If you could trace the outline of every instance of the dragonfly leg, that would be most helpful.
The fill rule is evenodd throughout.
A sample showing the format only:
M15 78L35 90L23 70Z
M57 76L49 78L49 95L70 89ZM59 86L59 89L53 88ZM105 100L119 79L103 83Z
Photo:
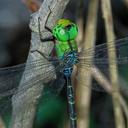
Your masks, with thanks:
M41 24L40 26L40 20L41 20L39 16L38 18L38 26L39 34L40 38L41 42L54 41L55 40L54 36L51 36L44 39L41 38L42 37L41 34L41 26L40 28ZM50 15L52 12L50 8L50 5L49 7L50 13L49 13L47 18L46 21L45 26L44 26L46 30L47 30L52 33L51 27L50 29L47 25L48 19Z
M40 17L38 17L38 30L39 30L39 37L40 37L41 42L54 41L55 38L52 36L43 39L43 38L41 38L43 36L41 35L41 29L40 26L42 26L40 25ZM48 31L50 31L50 32L53 31L45 25L45 29L47 29ZM46 23L47 23L47 20L46 20ZM49 19L47 18L47 19ZM50 14L50 13L49 13Z

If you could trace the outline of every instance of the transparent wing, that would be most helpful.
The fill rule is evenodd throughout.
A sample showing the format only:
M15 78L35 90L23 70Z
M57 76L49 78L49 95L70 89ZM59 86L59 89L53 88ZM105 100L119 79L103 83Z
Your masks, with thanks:
M79 61L80 59L79 65L82 69L83 68L87 69L89 67L93 68L94 66L94 65L106 76L108 80L110 79L109 76L109 65L108 52L108 48L106 44L107 43L99 45L98 45L90 49L84 50L79 53ZM116 63L118 68L119 78L119 83L121 90L125 91L128 90L128 86L124 85L123 83L127 83L126 80L122 83L122 80L120 80L121 77L121 79L127 76L128 76L128 51L127 53L128 47L128 38L125 38L121 39L115 41L116 54L117 58L116 60L112 59L110 64ZM104 91L94 80L92 88L95 90L100 91ZM111 42L109 42L110 44L109 49L112 51L114 47L115 46L111 45ZM92 58L93 55L93 60Z
M44 88L42 93L43 101L44 102L50 98L48 97L56 97L63 87L65 83L65 81L61 72L62 68L59 61L55 57L53 60L53 58L48 61L50 62L43 62L40 60L34 61L27 64L27 68L25 67L26 65L26 63L21 64L16 66L5 68L0 69L0 116L7 127L10 121L12 112L12 99L13 94L16 94L21 95L28 89L35 86L37 88L41 87L43 85L41 84L46 85ZM22 89L18 90L18 86L22 77L23 73L28 76L30 75L29 79L25 82L23 83L27 86L20 88ZM56 77L53 75L53 79L51 78L52 74L56 74ZM52 80L47 83L48 82L46 82L48 78ZM31 70L34 71L34 74L37 74L33 76ZM43 71L44 67L46 69L47 69L44 73ZM40 87L39 85L40 83Z
M49 74L52 74L56 72L58 74L61 70L61 66L59 64L59 60L55 58L47 62L43 62L40 60L34 61L29 63L25 69L26 63L20 64L12 67L2 68L0 70L0 97L2 97L13 94L16 91L24 71L25 70L24 76L28 76L29 80L27 80L25 84L28 86L30 85L28 84L35 85L37 84L35 83L41 80L42 80L42 84L43 83L48 80L46 79L50 79L51 75ZM45 68L46 70L47 71L43 72ZM54 65L54 69L53 67ZM54 75L53 77L55 77Z

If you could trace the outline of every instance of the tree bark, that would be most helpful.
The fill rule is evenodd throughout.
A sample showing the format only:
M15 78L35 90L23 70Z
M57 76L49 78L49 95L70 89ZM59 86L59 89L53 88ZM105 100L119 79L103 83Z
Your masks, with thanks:
M22 77L21 81L19 85L17 94L15 94L12 98L12 104L13 108L12 113L12 119L10 127L13 128L32 128L35 115L36 111L36 107L38 103L38 99L39 99L43 90L44 86L41 81L32 80L32 78L36 78L36 76L41 76L43 80L44 75L46 78L46 71L47 73L49 69L53 69L53 71L50 75L50 73L47 74L49 79L44 81L46 83L55 78L56 76L55 72L54 71L54 67L52 64L44 68L39 70L39 72L34 72L34 68L38 66L38 62L32 70L27 73L25 73L29 71L26 71L31 61L34 61L41 60L40 63L42 62L43 63L47 62L48 60L43 57L40 53L45 53L45 55L49 56L49 55L52 50L53 46L53 42L41 42L39 36L38 21L38 17L40 17L40 25L42 38L45 38L51 35L51 34L47 29L46 31L45 26L52 28L55 24L58 19L61 18L64 10L69 1L70 0L44 0L38 12L34 13L31 17L30 23L30 27L32 31L31 41L31 45L27 61L25 70ZM26 89L22 90L24 89L22 88L28 88ZM37 50L40 52L36 52L36 51ZM35 52L31 52L34 51L35 51ZM30 84L27 83L29 82ZM20 91L23 90L22 92Z

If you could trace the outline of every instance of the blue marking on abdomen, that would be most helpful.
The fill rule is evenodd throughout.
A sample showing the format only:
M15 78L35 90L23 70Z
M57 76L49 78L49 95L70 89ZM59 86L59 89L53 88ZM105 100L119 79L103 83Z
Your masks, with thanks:
M64 67L63 72L66 77L70 77L72 73L73 69L73 67Z

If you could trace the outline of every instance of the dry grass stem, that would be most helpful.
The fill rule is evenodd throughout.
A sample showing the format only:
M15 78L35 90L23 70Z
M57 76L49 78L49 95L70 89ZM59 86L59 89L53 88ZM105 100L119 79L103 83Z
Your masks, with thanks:
M112 89L111 86L110 82L108 80L104 75L97 67L93 66L91 69L91 73L92 75L95 79L100 85L101 87L102 85L102 87L107 93L111 94Z
M76 41L77 41L78 49L80 50L81 49L81 45L83 41L84 33L84 28L83 30L84 26L84 15L83 17L84 11L84 4L83 0L79 0L76 2L78 2L77 6L78 4L77 9L77 17L76 15L77 20L77 22L76 20L79 30L79 31Z
M112 86L112 90L114 90L114 94L113 92L112 95L114 111L115 118L116 128L122 128L126 127L124 125L124 120L122 112L120 103L119 99L120 95L118 84L118 79L117 66L115 62L114 64L113 61L114 59L116 63L116 52L116 51L114 42L110 42L112 43L107 43L108 48L109 64L109 69L111 81ZM101 3L102 7L103 17L105 22L105 26L107 38L107 42L108 42L115 39L115 37L113 27L113 22L111 8L110 0L101 0L102 4ZM110 47L111 44L111 49ZM112 47L113 45L113 49Z
M97 67L93 66L91 69L91 71L92 75L99 84L108 94L112 95L112 86L109 81L104 75ZM127 124L128 122L128 110L127 105L125 101L121 95L119 97L120 105L121 103L122 107L127 119Z
M76 92L77 98L78 121L78 128L88 128L89 126L89 114L90 106L91 90L91 75L90 68L87 69L89 70L84 70L87 68L81 68L83 67L78 66L78 72L79 80L78 80ZM82 45L82 47L84 50L92 47L95 45L96 32L97 18L98 4L98 0L90 0L87 20L86 28L84 37L84 41ZM85 88L86 85L84 84L87 84L88 88ZM84 55L85 57L86 59L86 55ZM93 55L91 55L92 57L93 59ZM84 66L86 66L85 64Z

